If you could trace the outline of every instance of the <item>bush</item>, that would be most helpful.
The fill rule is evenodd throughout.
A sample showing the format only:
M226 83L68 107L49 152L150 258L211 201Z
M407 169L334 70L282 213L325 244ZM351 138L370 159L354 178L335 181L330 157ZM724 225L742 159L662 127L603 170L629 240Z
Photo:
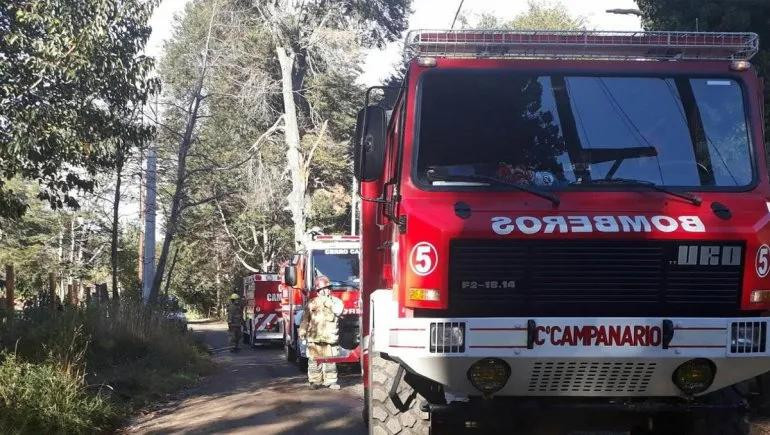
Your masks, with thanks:
M36 364L22 361L13 353L3 352L0 357L0 433L77 433L94 432L106 429L117 415L115 408L99 391L89 392L81 373L69 371L54 361Z
M18 318L0 327L0 350L5 348L0 376L0 434L14 428L16 433L70 433L100 431L114 423L116 418L192 383L211 368L210 359L188 333L180 329L178 323L170 321L162 310L152 310L137 302L125 299L119 304L93 304L87 307L66 307L60 311L52 311L44 304L30 304Z

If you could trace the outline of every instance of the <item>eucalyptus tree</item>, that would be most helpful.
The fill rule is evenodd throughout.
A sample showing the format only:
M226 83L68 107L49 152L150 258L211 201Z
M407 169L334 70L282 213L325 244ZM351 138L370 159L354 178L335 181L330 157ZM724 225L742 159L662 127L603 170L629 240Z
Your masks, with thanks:
M148 0L8 0L0 3L0 216L20 217L28 206L24 196L10 188L7 181L15 177L38 181L40 188L38 196L49 201L53 207L78 206L75 190L88 191L93 190L95 174L114 165L115 150L125 143L136 144L146 142L153 134L152 128L137 122L133 114L157 88L157 82L149 77L154 61L141 53L151 31L148 22L156 2Z
M287 164L291 182L291 191L287 199L293 222L295 244L299 244L305 235L309 203L307 191L310 163L318 146L318 139L305 151L302 146L306 135L321 137L326 133L325 128L330 120L316 118L308 88L316 76L335 71L339 64L350 62L351 47L382 46L387 42L399 38L407 26L411 0L345 0L332 2L321 0L244 0L240 3L249 7L258 18L261 32L269 37L270 47L278 60L272 75L280 79L281 102L273 108L276 114L274 125L280 126L284 144Z

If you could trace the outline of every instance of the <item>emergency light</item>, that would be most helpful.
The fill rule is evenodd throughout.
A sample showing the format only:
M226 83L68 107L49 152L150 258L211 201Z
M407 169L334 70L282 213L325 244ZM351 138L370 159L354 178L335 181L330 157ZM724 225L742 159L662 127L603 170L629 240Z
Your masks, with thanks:
M595 31L548 31L476 30L413 30L408 33L404 51L407 61L417 56L465 58L558 58L648 60L709 60L747 61L758 52L759 39L757 33L719 32L687 32L673 31L651 32Z

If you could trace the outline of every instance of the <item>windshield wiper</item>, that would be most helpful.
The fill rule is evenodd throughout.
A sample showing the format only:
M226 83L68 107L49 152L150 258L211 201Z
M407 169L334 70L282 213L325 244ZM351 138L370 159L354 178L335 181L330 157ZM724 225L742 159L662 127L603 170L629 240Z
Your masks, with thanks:
M474 182L479 182L488 183L512 187L520 191L526 192L548 200L555 206L560 205L560 200L557 196L530 186L515 183L502 179L490 176L474 174L466 174L462 175L456 174L450 174L441 168L431 167L426 170L426 176L431 182L436 181Z
M623 184L627 185L647 187L654 190L687 200L696 206L700 206L702 202L701 198L690 193L676 191L649 181L625 178L605 178L601 179L593 179L586 183L579 183L582 184ZM578 183L570 183L574 185Z

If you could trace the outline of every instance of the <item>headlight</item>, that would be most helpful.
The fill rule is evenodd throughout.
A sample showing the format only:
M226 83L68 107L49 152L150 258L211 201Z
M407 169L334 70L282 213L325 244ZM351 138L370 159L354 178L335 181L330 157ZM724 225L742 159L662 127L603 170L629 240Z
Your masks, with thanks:
M485 358L474 363L469 369L467 374L471 384L485 395L489 395L498 391L504 387L510 375L511 371L510 366L504 361L498 358Z
M430 351L439 353L454 352L464 352L464 340L465 322L442 322L440 323L431 323L430 328Z
M716 370L714 365L710 360L703 358L697 358L685 362L676 369L673 374L673 382L680 390L689 395L692 395L704 392L710 387L714 379Z

